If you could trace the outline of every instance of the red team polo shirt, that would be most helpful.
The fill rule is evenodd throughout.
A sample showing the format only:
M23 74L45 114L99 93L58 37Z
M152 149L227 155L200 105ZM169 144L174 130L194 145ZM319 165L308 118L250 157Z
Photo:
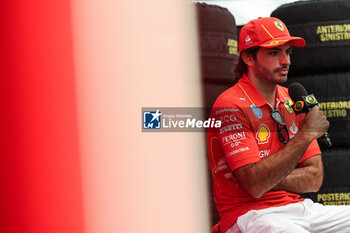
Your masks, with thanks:
M238 168L251 163L256 163L280 150L285 145L278 140L277 125L272 119L270 114L272 107L268 104L255 87L248 79L246 75L243 75L239 82L235 85L221 94L217 99L213 106L211 117L222 121L221 128L207 132L207 142L211 171L214 170L217 162L221 157L225 156L232 171ZM261 198L257 199L251 196L233 179L226 179L223 172L216 174L212 172L214 184L213 189L216 205L221 217L220 224L221 232L226 232L236 221L238 217L253 209L255 210L284 205L301 201L302 200L299 195L283 191L270 191L264 194ZM287 89L281 86L277 86L276 101L277 107L284 117L289 134L292 139L301 127L301 123L305 114L296 115L291 108L291 101ZM299 163L313 156L321 154L319 147L315 139L310 145L301 159Z

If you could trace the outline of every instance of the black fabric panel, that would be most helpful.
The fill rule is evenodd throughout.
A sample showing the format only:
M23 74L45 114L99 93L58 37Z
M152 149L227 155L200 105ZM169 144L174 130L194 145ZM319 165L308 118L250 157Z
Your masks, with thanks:
M321 189L316 193L310 193L301 195L304 197L311 198L313 201L328 205L350 205L350 148L333 148L322 151L322 158L324 169L324 180Z
M291 60L290 73L289 71L290 76L309 74L325 73L336 72L343 72L350 71L350 47L334 47L330 48L323 48L325 49L315 48L310 49L294 48L293 54L291 54Z
M206 82L212 82L220 84L233 84L234 77L233 70L233 65L234 61L232 59L214 58L202 58L202 67L201 65L202 73L202 79Z
M315 1L304 1L285 4L279 7L272 12L271 16L281 19L284 23L289 24L302 24L310 22L322 22L338 20L345 20L349 19L350 5L350 0L317 0Z
M210 115L210 110L217 97L225 90L232 86L234 82L233 68L234 64L238 57L237 27L233 15L225 8L214 5L210 5L203 3L197 3L196 6L197 10L198 28L198 33L200 45L201 76L203 87L203 100L205 109L205 116L207 119ZM209 192L211 203L210 201L211 213L211 224L214 225L220 220L214 201L212 188ZM212 184L212 179L209 180Z
M237 47L237 40L235 40L233 34L220 32L202 32L200 33L201 45L201 56L206 57L215 57L222 58L233 59L237 58L237 52L238 54Z
M202 80L220 83L230 83L234 77L233 70L234 63L238 58L238 53L237 30L235 20L231 13L225 8L214 5L210 5L203 3L198 3L196 4L199 28L200 49L201 63L201 72Z
M291 35L303 37L307 43L304 48L295 48L291 57L292 59L290 74L295 75L310 73L322 73L329 72L350 71L350 1L338 0L324 0L322 1L312 1L298 2L282 5L271 13L271 16L281 19L287 26Z
M204 107L208 107L211 108L215 101L218 96L223 92L232 86L233 85L227 84L225 84L205 82L204 84L203 82L203 90L205 94L204 99Z
M313 193L303 194L302 196L305 198L309 198L316 202L320 203L324 205L350 205L350 187L338 187L336 188L321 188L317 193Z
M197 13L197 17L199 25L199 32L225 32L233 35L237 35L237 30L235 20L232 14L225 8L215 5L209 5L205 3L196 3Z
M346 187L350 187L350 148L334 148L332 149L324 150L322 156L323 163L324 167L324 174L325 172L324 178L323 187L327 188Z
M300 24L292 24L288 26L289 31L293 34L301 37L307 40L307 44L306 44L305 48L320 48L329 47L350 46L350 21L348 18L347 20L343 20L320 22L315 22Z
M299 82L305 87L309 94L314 94L319 102L319 107L324 113L330 123L330 126L328 132L334 147L335 146L350 146L350 76L350 72L343 73L334 73L310 75L293 77L290 77L288 81L285 85L287 87L294 82ZM324 146L321 142L319 146L323 147Z

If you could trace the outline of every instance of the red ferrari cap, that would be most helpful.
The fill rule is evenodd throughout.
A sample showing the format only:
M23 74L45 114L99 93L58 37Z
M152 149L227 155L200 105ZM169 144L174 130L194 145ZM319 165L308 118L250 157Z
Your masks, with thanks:
M300 37L295 37L291 36L285 24L280 20L276 18L272 17L259 17L258 19L254 19L249 22L241 29L239 39L239 50L240 52L246 49L256 46L270 48L279 46L288 42L294 46L301 47L305 46L306 43L304 39Z

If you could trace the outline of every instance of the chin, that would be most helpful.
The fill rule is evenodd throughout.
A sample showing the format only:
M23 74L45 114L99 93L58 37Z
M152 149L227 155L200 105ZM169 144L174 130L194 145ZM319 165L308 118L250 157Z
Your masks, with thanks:
M278 81L275 83L279 84L283 84L284 83L288 80L287 76L279 76L279 78L275 80Z

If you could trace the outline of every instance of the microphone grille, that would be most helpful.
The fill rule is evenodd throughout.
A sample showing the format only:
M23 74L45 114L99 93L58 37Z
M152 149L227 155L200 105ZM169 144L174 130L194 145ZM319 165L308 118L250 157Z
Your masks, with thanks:
M308 94L306 90L302 84L295 82L290 85L288 89L288 92L290 96L293 101L294 102L298 102L296 101L302 100L302 96L307 96Z

